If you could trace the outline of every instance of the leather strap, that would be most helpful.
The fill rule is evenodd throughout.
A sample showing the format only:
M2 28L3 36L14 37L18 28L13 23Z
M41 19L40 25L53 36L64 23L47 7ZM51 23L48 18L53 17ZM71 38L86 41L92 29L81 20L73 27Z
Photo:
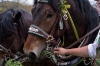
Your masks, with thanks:
M59 44L57 42L53 37L53 36L50 35L45 32L40 28L35 25L31 25L28 32L39 36L45 38L47 40L47 44L49 42L51 42L55 45ZM54 31L53 29L52 31Z
M71 44L71 45L67 47L65 48L70 48L76 45L80 42L85 38L92 34L93 33L100 28L100 25L98 26L92 30L88 33L86 34L78 40Z
M1 51L14 58L16 56L10 51L12 50L7 49L1 45L0 46L0 51Z

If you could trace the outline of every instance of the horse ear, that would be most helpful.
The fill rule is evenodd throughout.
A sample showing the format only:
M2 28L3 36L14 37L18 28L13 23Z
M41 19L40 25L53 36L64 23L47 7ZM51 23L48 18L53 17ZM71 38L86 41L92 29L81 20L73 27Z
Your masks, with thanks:
M31 10L32 15L34 10L35 10L35 6L34 4Z
M14 15L13 16L14 20L17 21L21 18L21 12L18 12Z

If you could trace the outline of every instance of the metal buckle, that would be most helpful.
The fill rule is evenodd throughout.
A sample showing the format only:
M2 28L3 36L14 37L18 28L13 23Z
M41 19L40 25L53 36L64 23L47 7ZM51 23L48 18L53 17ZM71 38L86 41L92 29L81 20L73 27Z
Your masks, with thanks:
M46 42L48 43L52 41L53 40L54 40L53 36L49 35Z
M59 62L58 61L57 66L67 66L71 63L69 62Z
M64 14L63 19L65 20L69 19L68 18L67 14Z

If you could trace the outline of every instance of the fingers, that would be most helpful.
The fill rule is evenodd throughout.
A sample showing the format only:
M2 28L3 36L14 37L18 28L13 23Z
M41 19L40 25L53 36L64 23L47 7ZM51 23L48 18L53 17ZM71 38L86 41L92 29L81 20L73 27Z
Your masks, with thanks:
M59 50L61 49L57 48L54 48L54 54L59 54Z
M57 48L54 48L54 51L59 51L61 49Z
M59 52L58 51L54 51L54 54L59 54Z

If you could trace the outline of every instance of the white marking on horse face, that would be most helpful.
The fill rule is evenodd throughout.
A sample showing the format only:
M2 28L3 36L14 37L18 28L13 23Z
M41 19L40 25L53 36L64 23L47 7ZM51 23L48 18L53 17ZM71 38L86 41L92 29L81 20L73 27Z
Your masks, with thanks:
M35 42L35 44L31 44L30 48L28 50L25 46L24 48L25 49L23 49L25 54L29 55L30 52L36 53L35 54L37 58L39 57L41 52L46 46L47 45L41 42L37 42L39 41ZM42 44L41 45L41 43L42 43Z
M31 51L34 53L35 53L37 58L39 58L41 51L44 49L46 44L39 44L38 46L34 47L35 48Z

